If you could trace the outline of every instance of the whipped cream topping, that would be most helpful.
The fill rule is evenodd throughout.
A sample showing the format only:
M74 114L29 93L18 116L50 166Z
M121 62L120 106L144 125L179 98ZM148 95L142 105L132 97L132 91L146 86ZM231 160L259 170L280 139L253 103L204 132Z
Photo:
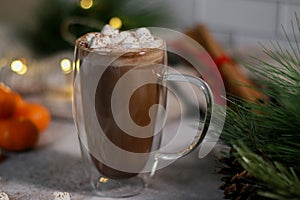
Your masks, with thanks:
M162 39L154 37L151 33L149 29L145 28L139 28L133 31L120 31L116 29L109 25L105 25L101 32L95 32L89 33L83 36L83 40L86 44L87 47L96 50L107 52L113 52L126 51L124 52L130 51L134 49L155 48L160 48L163 44Z

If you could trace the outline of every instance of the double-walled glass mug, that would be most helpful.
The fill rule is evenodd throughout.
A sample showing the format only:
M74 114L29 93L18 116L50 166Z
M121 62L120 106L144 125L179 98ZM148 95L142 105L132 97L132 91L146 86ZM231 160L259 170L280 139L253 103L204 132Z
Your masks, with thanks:
M111 197L123 197L136 195L141 192L145 184L141 175L148 173L154 173L160 160L175 160L187 154L197 147L203 140L210 124L213 99L210 89L204 81L198 78L175 73L167 64L166 46L164 41L158 48L144 48L128 50L124 52L112 52L101 50L89 49L82 41L80 37L76 42L74 61L74 84L73 107L74 118L78 133L83 160L90 177L91 182L97 195ZM204 117L199 115L198 123L193 140L187 148L173 153L165 153L161 147L161 142L166 119L166 105L169 82L185 82L197 86L205 97L206 113Z

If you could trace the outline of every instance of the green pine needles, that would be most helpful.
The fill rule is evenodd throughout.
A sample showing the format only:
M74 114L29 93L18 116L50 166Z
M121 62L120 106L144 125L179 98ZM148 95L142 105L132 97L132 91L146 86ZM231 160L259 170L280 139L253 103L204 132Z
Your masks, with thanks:
M299 46L300 28L299 18L296 15L296 27L294 21L291 22L293 36L289 36L283 28L289 45L288 49L283 49L279 43L271 42L272 50L269 49L262 45L263 51L273 61L271 62L255 58L246 66L258 77L257 82L260 86L259 90L269 97L270 101L258 103L246 102L241 99L236 98L230 99L234 102L232 108L228 110L226 121L223 132L221 136L224 142L230 145L233 149L232 154L248 172L255 178L256 182L249 182L249 184L257 188L257 195L261 196L267 199L300 199L300 183L299 179L300 173L300 50Z

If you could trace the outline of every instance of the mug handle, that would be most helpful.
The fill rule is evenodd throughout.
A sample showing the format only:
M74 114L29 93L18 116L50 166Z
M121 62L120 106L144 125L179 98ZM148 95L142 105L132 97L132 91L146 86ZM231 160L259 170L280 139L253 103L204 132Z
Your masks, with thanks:
M155 159L151 172L151 177L155 173L158 163L159 159L166 160L175 160L180 158L188 154L194 150L199 144L201 144L206 135L207 132L211 121L212 116L213 102L213 95L211 90L207 83L201 79L193 76L178 74L170 74L166 73L165 75L161 77L161 81L165 82L185 82L190 83L196 86L204 94L206 102L206 111L204 123L203 127L201 132L200 124L199 126L198 126L196 135L190 145L186 148L185 149L175 153L171 153L159 152L155 155Z

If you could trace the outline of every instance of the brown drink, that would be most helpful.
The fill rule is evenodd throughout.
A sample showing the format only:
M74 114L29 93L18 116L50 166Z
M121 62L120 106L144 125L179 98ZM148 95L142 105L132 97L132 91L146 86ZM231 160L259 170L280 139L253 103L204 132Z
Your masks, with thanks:
M87 42L87 34L77 40L78 54L81 62L91 53L99 54L99 56L108 57L112 57L110 64L106 67L99 59L99 68L106 69L99 76L97 80L95 92L90 92L95 95L89 98L95 101L93 105L95 110L97 120L95 123L99 124L107 138L115 145L125 151L136 153L148 153L158 148L160 134L154 136L154 125L149 126L145 133L140 133L142 137L136 137L127 133L120 128L113 117L112 106L116 106L120 108L120 115L128 109L131 119L139 126L145 127L150 124L151 120L149 116L150 107L156 104L160 104L165 107L165 102L161 102L161 93L166 91L158 84L147 84L140 87L132 93L128 106L124 100L120 99L116 105L111 104L113 90L120 79L125 74L131 70L137 71L139 75L131 77L130 80L124 83L124 94L128 92L125 85L129 85L141 79L146 79L157 74L163 74L164 70L162 65L165 61L165 52L163 48L163 43L157 48L144 48L146 47L127 49L118 49L118 51L112 51L108 48L104 49L92 49ZM103 163L97 158L102 156L105 146L97 132L92 132L86 129L87 135L87 144L88 148L93 150L93 153L90 153L91 159L98 170L105 176L115 179L128 178L136 175L139 173L118 170ZM142 170L147 161L147 157L137 161L127 160L127 158L118 158L118 155L111 154L109 158L122 165L128 165L135 164L136 168ZM96 78L97 73L90 73ZM81 86L86 89L90 86ZM88 64L83 67L89 68ZM84 114L89 116L89 113Z

